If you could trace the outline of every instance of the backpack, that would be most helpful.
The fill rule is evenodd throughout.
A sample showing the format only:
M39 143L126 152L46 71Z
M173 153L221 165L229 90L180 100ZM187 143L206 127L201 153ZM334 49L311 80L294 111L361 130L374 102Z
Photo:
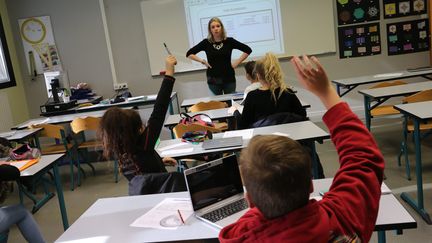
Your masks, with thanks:
M180 114L181 119L179 122L179 124L184 124L186 125L195 123L205 126L215 127L211 119L208 115L202 113L191 116L184 112Z

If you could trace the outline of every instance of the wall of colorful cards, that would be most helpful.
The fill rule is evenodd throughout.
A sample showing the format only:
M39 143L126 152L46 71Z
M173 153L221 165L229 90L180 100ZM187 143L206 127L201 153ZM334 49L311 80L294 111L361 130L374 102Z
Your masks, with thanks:
M360 57L381 54L382 46L381 29L386 34L387 55L398 55L416 52L429 51L430 41L429 34L429 22L427 18L427 0L336 0L337 12L339 55L340 59L347 58ZM386 21L380 21L381 18Z

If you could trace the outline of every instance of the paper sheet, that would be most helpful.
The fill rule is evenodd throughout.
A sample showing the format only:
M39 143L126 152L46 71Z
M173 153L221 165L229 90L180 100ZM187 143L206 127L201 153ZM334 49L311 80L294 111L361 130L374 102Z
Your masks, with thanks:
M158 148L159 151L163 151L171 149L182 146L188 145L188 143L186 142L180 142L182 143L178 143L176 144L170 145L160 148Z
M174 155L179 154L192 152L193 150L193 148L187 148L183 149L175 149L163 151L161 154L161 156Z
M378 74L373 76L373 77L378 78L394 77L400 76L404 74L402 73L386 73L384 74Z
M283 136L290 137L290 134L278 132L273 132L275 133L271 133L274 135Z
M183 219L187 226L187 220L193 213L192 205L189 198L165 198L164 200L154 207L149 211L134 221L130 226L135 227L141 227L161 229L167 229L174 230L183 224L181 220L177 210L179 210Z
M244 129L244 130L226 131L223 136L224 138L233 137L242 136L243 141L244 140L251 139L253 135L253 129Z

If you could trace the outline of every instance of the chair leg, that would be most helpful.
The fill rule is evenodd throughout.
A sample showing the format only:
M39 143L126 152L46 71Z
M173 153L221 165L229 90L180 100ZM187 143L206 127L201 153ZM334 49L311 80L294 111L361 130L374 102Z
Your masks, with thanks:
M115 183L118 183L118 179L119 169L118 161L116 158L114 161L114 173Z
M404 157L405 163L405 167L406 175L408 180L411 180L410 171L410 165L408 153L408 144L407 146L408 136L407 123L407 119L405 116L403 126L403 140L401 143L400 152L398 156L398 165L401 166L401 160L403 155Z

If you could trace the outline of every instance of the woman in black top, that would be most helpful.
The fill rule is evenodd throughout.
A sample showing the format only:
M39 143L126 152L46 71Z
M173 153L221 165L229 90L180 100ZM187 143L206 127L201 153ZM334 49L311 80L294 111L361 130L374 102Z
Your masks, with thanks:
M118 158L121 171L126 178L130 181L136 176L151 173L167 172L164 165L175 165L175 160L168 158L162 159L154 149L157 140L158 140L168 108L171 94L175 79L172 75L174 74L174 67L176 60L174 56L170 56L166 58L166 70L164 78L156 99L153 111L146 125L144 125L139 114L134 110L122 109L115 107L108 109L105 113L100 122L99 135L103 143L105 156L109 157L112 156Z
M237 119L237 125L239 129L250 128L252 124L273 114L285 112L293 113L302 117L306 117L306 112L299 100L292 90L288 88L284 81L283 73L277 58L274 54L268 53L262 59L256 62L255 69L255 73L261 84L261 88L253 91L249 92L244 102L244 107L242 113L237 110L234 113Z
M232 93L235 92L236 82L234 69L247 58L252 51L250 47L230 37L227 37L223 24L219 18L213 17L208 24L208 37L186 52L186 56L193 60L201 63L207 67L207 82L211 91L216 95ZM233 49L237 49L243 52L243 54L231 64L231 57ZM205 51L208 61L207 61L195 55L201 51Z

